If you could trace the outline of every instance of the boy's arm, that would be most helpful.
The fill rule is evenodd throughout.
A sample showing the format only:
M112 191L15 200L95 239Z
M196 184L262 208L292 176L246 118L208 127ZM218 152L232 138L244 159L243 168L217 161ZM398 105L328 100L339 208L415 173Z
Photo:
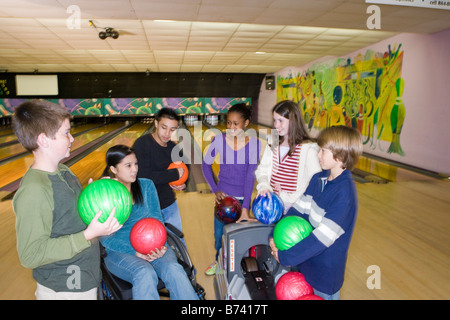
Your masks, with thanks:
M303 212L308 212L309 217L301 214L302 213L291 209L289 213L293 213L307 219L312 216L309 220L318 219L318 223L312 232L300 242L289 249L282 251L278 251L278 257L282 265L298 265L315 256L321 253L333 244L341 236L345 233L346 227L344 224L348 216L351 212L352 205L349 201L349 197L338 197L331 201L332 205L326 209L326 216L323 216L325 213L314 212L318 207L310 196L304 195L296 204L296 210L300 209L301 203L303 201L304 208ZM308 201L305 199L309 197Z
M13 202L14 209L16 216L17 248L20 260L23 266L29 268L34 268L54 262L71 258L91 245L84 236L83 231L77 233L55 238L50 237L52 231L53 217L53 199L39 187L25 186L18 193Z
M146 178L150 179L157 185L162 184L166 184L179 179L179 173L177 169L172 169L159 171L155 170L152 164L160 160L157 153L150 149L150 144L146 144L141 140L137 140L133 146L134 151L135 150L137 159L139 164L138 177Z

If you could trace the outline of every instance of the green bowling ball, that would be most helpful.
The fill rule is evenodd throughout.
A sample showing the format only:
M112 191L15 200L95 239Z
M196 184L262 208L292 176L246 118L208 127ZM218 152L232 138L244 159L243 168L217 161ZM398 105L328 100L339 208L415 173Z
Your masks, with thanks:
M121 183L115 180L109 179L100 179L89 184L81 193L78 200L78 208L79 214L84 223L89 224L99 210L102 210L102 214L99 219L101 223L105 222L109 216L113 208L116 207L115 216L120 224L123 224L128 218L131 212L132 206L132 198L130 193L126 187Z
M276 225L274 229L273 235L273 239L276 246L279 250L287 250L298 243L309 235L313 231L312 227L308 221L300 217L296 216L288 216L281 219Z

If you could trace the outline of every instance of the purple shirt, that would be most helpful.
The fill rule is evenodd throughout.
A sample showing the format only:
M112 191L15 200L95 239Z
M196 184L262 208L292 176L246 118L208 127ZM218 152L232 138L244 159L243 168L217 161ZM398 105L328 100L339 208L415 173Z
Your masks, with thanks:
M221 191L228 195L236 197L243 197L243 208L249 209L255 180L254 172L258 166L261 144L259 139L250 136L249 142L245 146L236 151L225 142L225 133L214 137L208 150L203 159L202 166L203 174L213 193ZM218 183L216 184L211 166L217 154L219 154L219 159L220 169L218 177Z

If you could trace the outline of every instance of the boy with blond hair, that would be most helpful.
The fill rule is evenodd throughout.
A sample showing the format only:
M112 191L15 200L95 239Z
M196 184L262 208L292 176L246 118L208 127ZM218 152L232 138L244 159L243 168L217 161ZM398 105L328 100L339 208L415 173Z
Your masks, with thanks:
M297 266L300 272L305 276L305 280L313 287L316 295L328 300L336 300L340 298L340 290L343 284L347 254L356 220L358 207L357 192L350 170L354 167L362 153L362 141L359 132L355 129L343 126L334 126L326 129L321 132L317 140L320 150L318 154L320 164L323 170L312 177L304 194L293 206L286 215L297 215L309 221L313 228L311 234L289 249L281 251L277 249L272 237L269 241L272 253L282 265Z

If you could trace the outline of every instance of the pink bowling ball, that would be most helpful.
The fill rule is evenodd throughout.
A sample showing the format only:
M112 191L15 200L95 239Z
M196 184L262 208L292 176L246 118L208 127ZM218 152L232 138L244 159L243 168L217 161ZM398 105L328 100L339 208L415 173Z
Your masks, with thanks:
M280 277L276 285L275 289L275 293L278 300L297 300L302 297L308 295L313 295L314 293L313 289L306 281L304 276L299 272L290 271L284 274Z

